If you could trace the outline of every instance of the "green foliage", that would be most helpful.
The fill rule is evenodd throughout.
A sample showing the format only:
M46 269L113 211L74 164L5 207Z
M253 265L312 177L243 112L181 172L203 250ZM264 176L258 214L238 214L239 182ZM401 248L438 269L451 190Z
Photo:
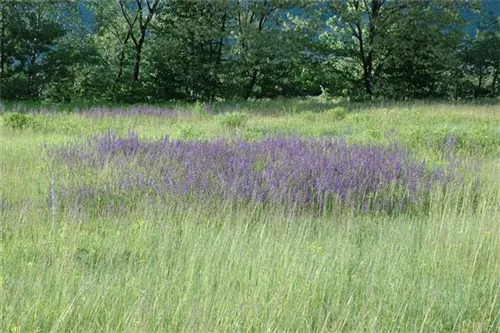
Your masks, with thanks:
M0 123L1 126L15 130L24 130L28 129L33 133L58 133L71 134L81 132L84 128L81 119L76 119L59 114L42 114L36 115L19 112L10 112L3 116ZM100 123L97 128L102 128ZM111 128L108 125L107 129Z
M500 152L500 137L498 130L493 127L483 126L472 126L468 128L455 126L442 126L432 129L426 128L422 125L418 126L411 126L400 133L402 141L410 147L421 150L431 150L446 151L450 149L469 154L476 154L481 153L494 154Z
M341 107L337 107L332 109L327 110L322 113L322 118L326 120L327 121L338 121L342 120L347 116L347 112L345 108Z
M2 93L4 98L13 99L20 99L39 98L44 81L47 55L51 54L67 32L63 26L69 17L73 7L69 4L49 2L29 1L2 1L0 8L1 15L0 26L2 44L0 48L1 53ZM58 18L54 14L60 11L66 11L65 17Z
M159 14L153 29L155 42L153 47L152 64L156 78L164 88L158 92L161 98L182 98L192 100L213 100L218 97L247 99L254 97L298 96L317 92L314 80L314 73L305 53L313 44L312 39L316 31L311 22L306 17L299 17L288 12L293 7L302 10L313 6L304 3L284 1L250 2L246 5L232 1L170 1Z
M207 116L207 105L204 104L199 101L196 101L190 110L196 115L200 117L204 117Z
M370 122L370 118L366 113L360 112L355 112L357 113L352 113L347 115L346 120L348 120L350 122L362 124L366 124Z
M0 1L1 62L1 97L11 100L40 100L54 102L101 102L148 103L171 100L198 101L243 100L320 95L325 99L344 97L360 102L374 98L387 99L442 98L453 99L498 98L500 91L500 31L498 17L483 10L475 1L349 0L341 1L323 0L319 2L298 0L238 1L186 1L176 0L144 3L133 1L4 1ZM472 26L477 26L478 32L470 33Z
M457 71L458 81L456 95L468 98L495 97L499 96L500 74L500 18L495 17L492 13L484 13L481 17L481 30L477 31L475 38L469 38L460 50L459 56L461 63Z
M456 79L455 72L460 64L459 48L465 36L465 29L469 23L463 13L475 9L471 2L441 1L392 1L373 0L369 1L325 1L326 5L331 7L334 13L327 21L329 29L322 33L321 39L329 51L338 57L334 60L327 60L335 70L331 73L343 81L339 86L338 81L331 80L325 87L328 92L357 98L361 95L398 99L440 97L451 98L456 96ZM414 30L422 33L415 34Z
M301 115L305 121L310 122L315 122L317 117L316 113L315 113L311 111L306 111L301 114Z
M376 85L380 96L396 99L407 98L419 98L450 97L454 89L453 82L449 75L457 68L459 62L456 52L459 48L463 33L455 27L464 27L464 23L459 19L452 19L449 15L443 17L442 12L421 8L416 1L417 6L412 6L412 12L398 22L399 27L392 32L393 36L384 42L382 46L384 57L381 65L382 73ZM417 29L422 33L410 33ZM445 29L449 30L447 34L442 33Z
M247 129L245 133L244 134L243 138L248 141L253 142L261 140L264 138L264 131L257 129L252 129Z
M248 114L244 112L238 111L234 111L236 112L227 113L220 116L220 124L224 127L230 129L240 128L245 126L247 122L248 118Z
M177 132L173 134L172 138L178 140L193 141L198 140L202 137L203 133L203 132L196 129L193 125L189 124L187 125L182 125L178 126Z
M13 113L8 113L5 117L4 115L3 124L4 126L15 130L22 130L31 127L35 124L34 118L31 116L23 113L15 112Z

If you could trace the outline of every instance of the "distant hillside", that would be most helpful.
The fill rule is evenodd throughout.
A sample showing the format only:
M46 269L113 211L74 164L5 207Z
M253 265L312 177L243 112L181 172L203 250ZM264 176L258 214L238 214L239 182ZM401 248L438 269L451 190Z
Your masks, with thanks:
M497 15L500 15L500 1L496 0L483 0L482 5L483 5L483 9L486 11L490 10Z

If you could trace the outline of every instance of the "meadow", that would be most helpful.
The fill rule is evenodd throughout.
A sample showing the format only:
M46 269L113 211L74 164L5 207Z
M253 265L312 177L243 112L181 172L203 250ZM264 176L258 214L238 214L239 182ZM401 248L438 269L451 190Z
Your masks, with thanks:
M357 103L312 99L298 100L121 106L5 104L0 111L0 332L467 332L500 332L500 107L498 103L392 102Z

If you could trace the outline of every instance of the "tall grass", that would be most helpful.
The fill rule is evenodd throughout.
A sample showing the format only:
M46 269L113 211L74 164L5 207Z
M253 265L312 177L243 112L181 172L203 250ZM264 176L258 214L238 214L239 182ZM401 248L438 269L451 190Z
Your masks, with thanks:
M107 131L105 123L134 128L143 137L157 138L166 129L175 133L178 122L192 125L202 138L245 134L221 127L218 116L174 120L152 116L125 119L121 117L91 119L76 114L58 117L60 122L75 124L75 131L0 128L0 238L0 332L233 332L237 331L400 332L498 332L500 328L500 179L500 159L495 150L461 147L458 152L465 165L480 162L482 168L465 172L461 187L451 191L432 190L429 194L429 206L418 215L410 211L394 215L375 211L364 213L336 210L323 215L313 210L292 211L276 205L259 206L237 203L228 199L214 205L177 196L158 204L139 194L125 209L113 212L96 209L84 212L57 208L57 226L54 231L50 197L52 174L58 187L63 179L45 154L43 144L60 145ZM344 125L363 130L350 135L351 141L377 143L376 137L363 138L366 129L386 131L387 114L402 114L393 124L397 137L411 125L421 126L427 134L436 126L473 126L476 118L496 134L498 114L482 107L459 111L439 106L439 110L413 112L396 109L351 113L328 124L317 120L303 122L310 116L302 113L271 118L249 114L245 132L269 124L298 133L340 129ZM419 156L427 156L438 164L443 162L440 156L447 152L438 145L414 145L408 142L406 146ZM481 180L480 192L471 197L477 175ZM78 174L82 182L91 181L92 175ZM424 116L439 117L427 124ZM464 138L468 143L476 137ZM320 111L314 117L324 117Z
M3 250L1 331L83 332L228 331L248 330L263 331L434 331L496 332L500 326L499 283L497 273L500 269L499 211L489 208L478 214L459 213L455 202L443 200L427 218L400 216L396 218L352 216L287 216L275 211L247 210L228 205L207 211L205 206L184 206L179 201L163 207L141 204L125 216L81 220L71 215L60 215L61 226L57 233L51 233L50 217L28 208L5 216L2 235Z

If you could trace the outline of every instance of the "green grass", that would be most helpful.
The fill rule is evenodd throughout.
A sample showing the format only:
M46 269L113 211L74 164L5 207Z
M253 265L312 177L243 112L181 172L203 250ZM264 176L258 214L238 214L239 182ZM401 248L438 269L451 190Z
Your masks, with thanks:
M365 105L328 102L284 101L241 104L246 118L227 120L233 111L223 105L215 115L195 115L191 118L159 119L150 117L90 119L75 114L35 115L38 125L20 130L0 126L0 332L236 332L240 331L389 332L500 332L500 109L494 105L457 105L434 103L418 103ZM170 136L190 140L241 137L251 140L278 133L307 136L342 136L351 142L401 143L422 157L440 164L443 150L438 143L450 132L462 140L458 151L465 161L479 161L482 165L479 175L483 181L480 197L474 203L468 195L469 182L454 196L435 190L429 211L391 216L374 213L358 215L342 212L320 215L313 212L294 213L274 207L249 207L225 202L218 206L174 198L163 206L137 198L134 206L113 215L96 211L86 215L63 210L54 217L46 199L49 194L52 170L43 149L43 143L60 144L83 139L110 130L125 133L133 129L144 137Z

